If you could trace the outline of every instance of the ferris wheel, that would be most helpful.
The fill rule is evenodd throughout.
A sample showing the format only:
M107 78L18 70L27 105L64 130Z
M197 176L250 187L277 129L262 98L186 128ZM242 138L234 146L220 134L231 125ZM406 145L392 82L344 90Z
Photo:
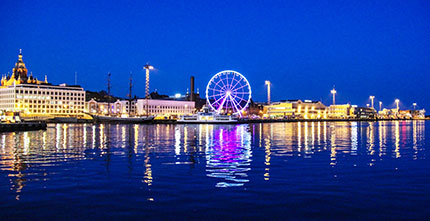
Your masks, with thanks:
M212 77L208 84L206 88L206 96L207 102L213 111L222 114L237 114L241 115L241 112L245 110L249 104L251 97L251 88L247 79L243 75L238 72L230 70L226 70L218 73Z

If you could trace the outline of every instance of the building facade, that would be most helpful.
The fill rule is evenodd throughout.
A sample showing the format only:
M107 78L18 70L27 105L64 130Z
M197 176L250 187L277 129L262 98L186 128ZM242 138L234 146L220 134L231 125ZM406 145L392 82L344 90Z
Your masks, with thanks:
M349 104L338 104L336 105L330 105L328 108L328 117L332 119L345 119L354 117L353 107Z
M286 102L274 102L269 105L265 105L263 111L265 115L264 114L265 117L274 118L288 118L293 116L294 114L292 103Z
M375 109L370 107L354 107L353 109L354 117L358 119L375 119L377 117L377 113Z
M271 118L285 118L306 119L323 119L327 118L327 110L326 106L319 101L303 100L305 101L299 100L285 100L287 101L276 102L269 105L264 105L264 116Z
M86 101L85 110L86 112L92 114L102 115L123 116L130 116L128 115L135 116L136 114L136 100L132 100L131 103L131 107L129 104L129 100L118 100L114 102L109 103L104 101L103 102L94 100L95 99L92 99L87 102ZM110 105L110 110L109 108Z
M119 116L144 116L148 115L153 116L157 116L172 117L191 114L195 112L195 102L191 101L174 100L160 99L140 99L132 100L129 106L129 100L118 100L115 102L109 104L106 102L98 102L92 99L86 103L86 111L91 114L95 114ZM109 110L109 105L110 107L110 113Z
M166 100L144 99L138 99L136 105L137 115L144 115L161 116L170 117L193 114L195 111L195 101L170 100Z
M292 103L292 107L294 111L294 114L295 118L308 119L323 119L327 118L327 109L325 105L323 103L319 101L305 100L304 101L298 100L289 100L286 102L288 102Z
M56 85L48 84L46 76L44 81L39 81L31 75L27 77L27 70L22 59L22 54L20 53L17 61L11 75L5 76L2 77L0 89L0 110L7 112L19 112L24 117L79 117L83 116L85 101L85 91L79 86Z

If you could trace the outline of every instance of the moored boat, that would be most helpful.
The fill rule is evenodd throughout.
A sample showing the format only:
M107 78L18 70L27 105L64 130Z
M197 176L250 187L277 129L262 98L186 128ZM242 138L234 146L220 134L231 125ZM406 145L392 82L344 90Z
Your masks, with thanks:
M155 116L151 116L133 117L122 117L110 116L92 115L93 118L95 122L108 123L149 123L153 121L154 117Z
M181 118L177 120L177 123L193 124L223 124L238 123L238 119L234 116L230 115L222 115L215 112L210 112L206 107L203 112L198 112L197 114L191 115L186 115L179 117Z

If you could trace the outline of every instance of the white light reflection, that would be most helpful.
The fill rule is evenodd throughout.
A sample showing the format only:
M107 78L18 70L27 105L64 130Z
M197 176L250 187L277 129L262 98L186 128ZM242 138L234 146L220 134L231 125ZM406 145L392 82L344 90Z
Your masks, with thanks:
M395 157L398 158L400 157L400 136L399 125L399 121L396 121L395 124L395 148L394 153L395 151Z
M351 155L357 155L358 143L358 126L357 122L351 122Z
M180 139L181 141L180 137L181 138L180 130L179 126L176 126L175 131L175 154L178 155L180 154L180 142L181 144Z

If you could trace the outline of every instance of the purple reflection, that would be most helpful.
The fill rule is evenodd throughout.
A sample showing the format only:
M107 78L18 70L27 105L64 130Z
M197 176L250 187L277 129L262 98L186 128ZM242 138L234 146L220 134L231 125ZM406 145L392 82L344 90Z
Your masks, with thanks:
M223 178L226 182L220 182L215 186L220 187L241 186L248 181L246 172L251 169L249 167L251 159L250 136L249 132L246 129L247 125L236 125L238 126L226 127L221 127L218 129L213 131L213 141L211 146L207 152L207 169L209 177Z

